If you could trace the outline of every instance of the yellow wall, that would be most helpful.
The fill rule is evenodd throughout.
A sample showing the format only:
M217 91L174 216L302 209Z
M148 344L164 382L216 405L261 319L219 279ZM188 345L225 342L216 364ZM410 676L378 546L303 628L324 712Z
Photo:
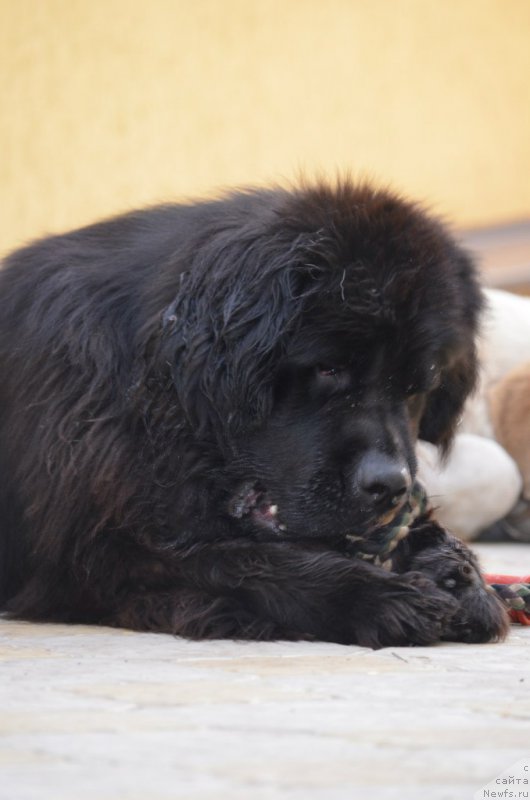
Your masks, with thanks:
M207 191L226 184L254 183L293 177L299 170L333 172L345 168L374 177L428 201L460 224L479 224L521 218L530 214L530 1L521 0L0 0L0 251L4 251L31 236L80 224L102 215L143 204Z

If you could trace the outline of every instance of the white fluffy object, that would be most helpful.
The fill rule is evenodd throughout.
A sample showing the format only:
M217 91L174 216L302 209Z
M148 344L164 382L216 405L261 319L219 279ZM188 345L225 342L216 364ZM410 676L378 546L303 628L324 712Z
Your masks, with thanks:
M516 463L499 444L490 439L470 434L458 434L450 454L446 461L442 463L437 447L424 441L418 441L417 452L419 465L418 476L426 488L436 511L436 520L463 539L470 540L480 531L505 516L514 506L521 492L522 478Z

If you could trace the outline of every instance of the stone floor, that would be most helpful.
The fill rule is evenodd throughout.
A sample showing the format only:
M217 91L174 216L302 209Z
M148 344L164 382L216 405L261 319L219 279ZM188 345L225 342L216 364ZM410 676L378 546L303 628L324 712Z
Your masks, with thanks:
M530 628L513 627L509 640L501 645L473 646L447 644L431 648L393 648L375 652L360 648L318 643L192 643L161 635L72 626L26 624L2 620L0 624L0 799L7 800L232 800L266 799L319 800L391 799L412 800L471 799L482 786L519 759L530 756ZM486 570L530 574L530 547L518 545L483 545L478 548Z

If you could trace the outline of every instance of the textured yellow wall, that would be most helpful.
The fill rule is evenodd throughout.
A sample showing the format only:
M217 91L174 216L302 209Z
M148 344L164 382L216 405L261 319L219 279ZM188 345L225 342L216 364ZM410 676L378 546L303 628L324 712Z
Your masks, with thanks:
M101 215L147 203L204 192L223 185L290 179L301 169L311 174L348 168L356 174L374 177L428 201L460 224L482 224L530 215L530 108L528 90L530 75L530 4L529 0L191 0L0 0L0 248L1 252L32 236L81 224Z

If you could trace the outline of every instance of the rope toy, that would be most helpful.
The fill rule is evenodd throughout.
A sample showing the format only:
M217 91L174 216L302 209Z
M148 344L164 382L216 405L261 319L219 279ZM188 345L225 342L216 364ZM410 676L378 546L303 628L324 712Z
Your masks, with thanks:
M530 575L525 577L495 574L486 574L484 577L486 581L496 592L502 599L508 608L509 614L512 621L526 626L530 626Z
M428 497L422 485L416 481L413 486L408 500L397 514L390 512L388 516L388 522L373 529L364 536L356 536L351 534L346 537L349 543L348 550L350 554L384 568L390 570L392 565L390 555L399 543L403 539L409 534L411 525L417 518L426 513L429 509Z
M408 502L394 515L390 515L387 523L375 528L363 537L351 534L347 536L349 553L390 571L392 564L390 556L401 540L409 534L411 525L416 519L429 511L429 504L426 492L421 484L415 481ZM530 627L530 575L524 577L508 575L484 574L484 580L499 596L507 607L512 622Z

